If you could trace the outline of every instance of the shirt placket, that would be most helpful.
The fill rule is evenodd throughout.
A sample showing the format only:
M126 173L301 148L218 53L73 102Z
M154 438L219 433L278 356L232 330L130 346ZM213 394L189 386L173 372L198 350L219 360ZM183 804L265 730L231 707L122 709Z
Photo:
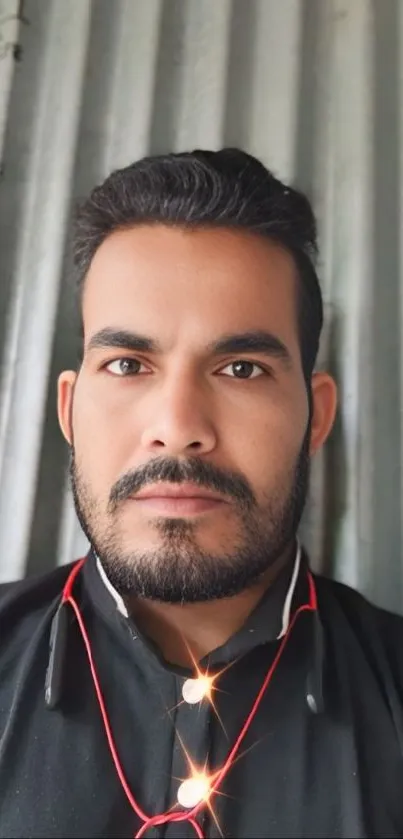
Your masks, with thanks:
M170 783L170 806L184 813L189 812L201 799L203 791L203 779L208 777L208 770L210 739L210 724L211 706L206 688L200 679L192 679L176 676L177 704L172 716L175 732ZM195 832L191 824L186 821L169 823L160 834L168 839L193 839ZM202 829L205 822L204 809L196 818Z

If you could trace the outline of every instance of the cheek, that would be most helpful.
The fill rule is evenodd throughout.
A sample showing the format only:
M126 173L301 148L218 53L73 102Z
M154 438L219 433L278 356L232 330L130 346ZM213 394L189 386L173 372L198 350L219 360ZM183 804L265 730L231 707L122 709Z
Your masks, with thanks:
M82 474L83 479L88 482L97 493L109 493L113 485L127 467L128 453L134 441L130 433L130 423L123 411L119 413L99 404L99 400L94 399L89 388L82 386L76 392L72 416L76 463Z
M253 417L250 417L247 427L242 429L238 425L238 434L234 435L234 449L239 465L255 489L258 496L287 486L293 476L305 435L308 419L308 411L307 400L302 397L300 406L293 402L292 406L286 402L268 405Z
M279 430L271 428L261 429L259 433L254 432L245 443L243 454L244 469L250 480L255 486L256 492L267 492L268 489L283 486L293 472L301 448L302 438L296 439L294 433L288 433L284 426ZM239 454L242 456L242 449Z

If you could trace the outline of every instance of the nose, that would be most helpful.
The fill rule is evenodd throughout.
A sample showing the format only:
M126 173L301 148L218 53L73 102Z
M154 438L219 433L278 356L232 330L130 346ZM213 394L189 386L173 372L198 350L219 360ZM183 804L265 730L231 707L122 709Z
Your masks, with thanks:
M181 381L177 381L166 386L153 401L150 413L151 418L142 434L142 444L144 449L151 453L162 455L173 456L195 454L202 455L210 452L215 448L217 441L217 435L211 415L211 409L209 414L206 393L201 393L199 388Z

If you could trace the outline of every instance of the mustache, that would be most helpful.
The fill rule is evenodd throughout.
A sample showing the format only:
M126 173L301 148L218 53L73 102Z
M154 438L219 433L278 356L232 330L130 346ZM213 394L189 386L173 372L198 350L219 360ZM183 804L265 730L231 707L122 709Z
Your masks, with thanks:
M202 488L215 491L234 500L246 511L251 510L256 504L256 498L247 481L237 473L225 473L218 468L196 458L185 461L181 461L171 458L155 458L137 469L124 474L114 485L111 491L109 501L109 512L114 512L119 504L148 486L160 481L177 484L191 482Z

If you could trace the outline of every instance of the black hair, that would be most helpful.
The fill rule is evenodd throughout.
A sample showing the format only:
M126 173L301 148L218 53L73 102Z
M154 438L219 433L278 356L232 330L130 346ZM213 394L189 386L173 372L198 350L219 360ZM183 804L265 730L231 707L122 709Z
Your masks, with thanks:
M80 302L86 273L96 250L112 231L146 223L159 223L184 227L219 227L244 230L266 237L286 249L294 258L298 273L298 327L303 371L308 387L316 359L323 322L323 302L315 265L317 254L316 218L307 197L296 189L281 182L256 158L237 148L225 148L219 151L195 150L191 152L146 157L124 168L112 172L103 183L95 188L79 209L76 219L74 245L74 259L77 275Z

